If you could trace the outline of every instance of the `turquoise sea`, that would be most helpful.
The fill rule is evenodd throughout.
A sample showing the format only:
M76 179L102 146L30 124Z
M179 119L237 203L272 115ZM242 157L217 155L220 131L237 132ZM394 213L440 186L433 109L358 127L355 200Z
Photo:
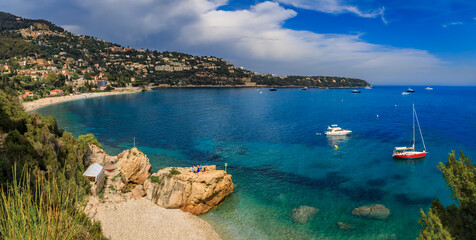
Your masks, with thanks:
M411 87L417 92L406 96L400 94L408 88L400 86L379 86L370 90L362 89L360 94L352 94L350 89L310 89L306 91L292 88L270 92L265 88L184 88L160 89L150 92L80 100L46 107L37 111L42 114L55 116L60 127L77 135L93 132L109 154L114 155L132 146L134 137L139 148L149 156L154 172L165 166L190 166L194 164L215 164L222 170L228 162L228 172L233 175L235 191L220 207L200 217L209 221L224 239L416 239L420 227L418 223L420 207L426 210L436 196L446 205L454 202L437 167L438 162L447 162L448 152L462 150L475 162L476 155L476 87L434 87L434 91L426 91L423 86ZM428 152L427 158L415 161L402 161L391 159L394 146L410 146L412 130L412 104L415 104ZM385 220L361 219L351 215L352 208L373 203L381 203L391 210L391 216ZM290 213L292 209L304 205L319 208L319 213L305 224L293 223ZM350 137L337 139L315 134L323 133L331 123L353 131ZM343 222L353 226L355 230L347 231L338 228L336 222ZM421 141L417 138L417 148L422 149Z

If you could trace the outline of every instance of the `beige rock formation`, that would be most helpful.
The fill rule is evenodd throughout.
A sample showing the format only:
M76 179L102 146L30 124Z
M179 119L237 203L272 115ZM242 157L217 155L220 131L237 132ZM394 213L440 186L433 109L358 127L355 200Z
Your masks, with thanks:
M86 164L89 165L93 163L98 163L102 165L103 166L107 163L111 163L111 162L115 163L117 161L117 157L113 156L115 157L110 156L102 149L93 144L89 144L86 154Z
M180 174L172 174L172 168L165 168L160 170L156 173L152 174L153 182L149 179L143 184L146 192L146 198L160 206L166 208L179 208L184 211L197 215L207 212L212 209L221 204L222 201L233 192L233 184L231 179L231 175L222 170L216 170L216 165L206 166L207 172L192 173L190 168L175 168Z
M291 211L291 215L294 222L302 224L306 223L308 220L312 218L318 213L319 209L309 206L301 206L297 208L295 208Z
M130 182L138 184L143 184L146 179L150 176L151 164L150 166L149 160L146 155L136 148L132 148L124 151L117 156L118 162L118 166L122 174L122 178L123 182L128 183Z
M356 208L352 211L352 215L362 217L368 218L383 219L381 220L388 218L390 214L390 210L383 205L381 204L372 204L374 205L366 206L361 206L357 208Z

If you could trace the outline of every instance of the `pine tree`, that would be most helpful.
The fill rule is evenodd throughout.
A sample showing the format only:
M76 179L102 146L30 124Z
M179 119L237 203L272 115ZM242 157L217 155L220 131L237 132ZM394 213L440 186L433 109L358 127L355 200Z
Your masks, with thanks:
M476 167L467 156L465 156L461 151L459 160L456 159L454 152L449 154L448 162L444 164L440 162L437 168L442 172L446 182L452 194L452 197L458 204L453 204L445 208L437 198L433 203L427 215L421 209L421 218L419 221L422 227L418 239L427 240L433 239L438 240L463 240L476 239Z

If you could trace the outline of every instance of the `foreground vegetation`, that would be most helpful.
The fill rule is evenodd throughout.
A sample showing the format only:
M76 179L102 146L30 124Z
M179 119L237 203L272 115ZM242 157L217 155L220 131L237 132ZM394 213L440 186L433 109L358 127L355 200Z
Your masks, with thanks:
M4 190L0 188L0 232L0 236L5 239L104 239L99 222L92 223L86 215L80 208L80 206L84 198L83 189L72 181L68 181L62 174L47 178L37 170L33 177L28 170L24 168L22 175L17 182L15 175L12 181Z
M440 163L438 167L442 173L451 192L453 198L457 203L445 208L437 198L433 203L427 214L422 209L420 222L422 229L420 232L419 239L426 240L467 240L476 239L476 167L467 156L460 152L460 157L458 161L456 158L454 152L451 152L447 164Z
M0 89L0 212L0 239L103 239L99 223L92 223L80 209L84 199L89 191L89 180L82 175L85 169L84 157L89 143L100 145L93 135L80 136L78 140L69 133L57 127L56 121L52 116L46 117L37 114L30 114L26 113L16 97L3 91L12 92L7 86L4 90Z

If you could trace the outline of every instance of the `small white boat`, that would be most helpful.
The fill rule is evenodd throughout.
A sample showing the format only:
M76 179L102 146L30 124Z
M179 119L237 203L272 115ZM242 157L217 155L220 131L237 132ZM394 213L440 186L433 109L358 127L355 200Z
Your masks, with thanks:
M339 125L335 124L334 124L329 127L328 125L328 131L325 132L326 135L337 136L347 135L351 133L353 131L343 129L337 126Z
M407 92L402 92L401 95L409 95L411 93Z
M372 89L372 87L368 86L366 86L365 89Z
M430 87L426 87L425 90L432 90L434 89Z
M415 92L413 89L409 88L408 88L407 92Z

